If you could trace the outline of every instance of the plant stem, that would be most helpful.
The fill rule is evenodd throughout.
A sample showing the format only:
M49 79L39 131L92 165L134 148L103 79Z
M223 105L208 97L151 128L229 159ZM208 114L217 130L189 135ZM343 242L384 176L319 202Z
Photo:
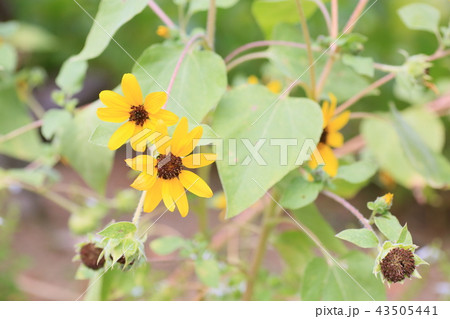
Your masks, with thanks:
M247 285L242 300L251 300L253 295L254 285L257 279L258 273L262 262L266 252L267 244L270 233L274 226L272 218L276 215L276 202L272 200L272 203L267 207L263 217L261 233L260 234L257 247L254 253L250 269L248 274Z
M330 16L328 11L326 7L322 1L320 0L313 0L316 4L321 12L325 20L329 34L331 35L331 25L332 25Z
M339 114L358 101L371 91L379 87L388 82L394 78L396 74L394 73L390 73L381 78L364 89L355 95L339 106L336 110L335 115Z
M369 0L359 0L359 1L353 12L351 16L347 22L346 26L344 28L344 33L348 34L349 33L352 31L358 19L366 6Z
M210 2L207 19L207 28L206 26L207 34L207 39L209 47L213 50L214 50L214 40L215 34L216 16L216 12L217 10L216 5L216 1L214 0L210 0Z
M148 5L152 10L164 23L167 27L172 28L176 28L176 26L174 23L167 15L156 3L154 0L149 0L148 3Z
M208 209L207 204L207 199L205 198L199 198L199 203L197 212L198 218L198 222L200 231L204 234L205 238L209 238L210 237L209 226ZM200 178L201 178L208 184L209 184L211 165L209 165L199 168L197 172Z
M316 86L315 81L316 81L315 77L314 56L313 56L311 40L309 31L306 19L302 5L300 1L301 0L296 0L298 11L300 17L300 21L302 26L302 30L305 41L307 48L308 58L309 62L310 80L310 85L311 89L310 96L314 101L316 99L315 94L316 89L315 88Z
M169 83L167 90L167 94L170 98L170 94L175 80L180 68L183 61L188 51L195 41L204 36L201 34L197 34L191 38L186 45L183 50L178 60ZM165 108L165 107L166 106L162 107Z
M348 210L360 221L363 226L369 230L373 231L373 229L368 220L352 205L344 199L337 195L328 191L325 190L321 193L339 203Z
M332 50L331 54L329 57L320 76L317 86L315 95L319 100L322 91L325 86L326 82L334 64L335 60L333 49Z
M224 60L227 64L229 62L235 57L241 53L250 49L260 47L275 45L291 47L306 49L306 44L294 42L288 41L268 40L265 40L261 41L257 41L248 43L238 48L233 51L228 55L226 57ZM319 51L319 49L317 48L313 48L314 51Z
M43 122L42 120L38 120L36 121L28 124L14 130L4 135L0 136L0 144L12 139L34 129L38 128L42 126Z
M72 213L78 210L79 206L73 202L58 194L50 191L41 190L37 188L27 184L19 183L22 188L40 195L46 198L59 206L64 209Z
M336 0L332 0L331 3L331 24L331 34L330 34L333 39L337 38L338 32L338 1Z
M137 206L132 219L132 223L133 223L137 226L138 226L140 217L143 210L143 207L147 191L143 191L141 195L140 199Z
M261 51L263 52L256 52L247 54L240 57L230 62L227 66L227 70L228 72L238 65L244 62L250 61L251 60L262 59L266 59L269 57L269 53L265 51Z

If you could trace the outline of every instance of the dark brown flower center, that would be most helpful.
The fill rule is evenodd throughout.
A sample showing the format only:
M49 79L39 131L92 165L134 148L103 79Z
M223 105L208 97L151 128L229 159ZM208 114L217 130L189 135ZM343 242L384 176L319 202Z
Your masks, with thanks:
M176 156L171 153L166 155L160 154L157 158L157 163L155 167L157 170L158 177L168 180L178 177L181 172L183 168L182 162L181 158Z
M103 250L102 248L96 247L94 243L89 243L85 245L80 249L80 256L81 260L85 266L94 270L96 270L103 267L105 263L105 260L103 256L99 261L98 259Z
M397 247L393 249L382 259L381 264L381 269L384 277L387 281L395 283L403 280L407 277L409 278L415 270L415 266L414 255L409 249L405 249Z
M326 143L328 132L326 128L324 128L320 138L319 143L321 143L326 144Z
M138 105L140 106L131 106L131 111L128 113L130 114L129 121L134 121L136 124L137 125L143 126L145 122L145 121L149 119L149 115L147 111L145 109L143 105Z

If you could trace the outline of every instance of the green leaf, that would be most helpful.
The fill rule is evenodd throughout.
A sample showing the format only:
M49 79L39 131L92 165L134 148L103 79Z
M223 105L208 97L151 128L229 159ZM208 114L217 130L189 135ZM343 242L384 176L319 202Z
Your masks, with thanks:
M205 260L195 260L195 269L197 276L202 283L209 287L218 287L220 280L220 271L219 266L216 260L212 259Z
M0 72L4 71L11 72L15 70L17 66L17 53L14 47L11 45L7 43L6 43L1 44L0 42Z
M439 26L440 14L439 10L434 7L424 3L415 3L404 6L397 11L399 15L404 24L410 29L415 30L419 30L428 31L433 33L437 31Z
M394 120L394 126L399 137L404 152L409 161L418 172L427 179L431 186L440 187L450 184L450 163L441 155L432 151L422 139L420 135L407 123L394 106L391 106L391 110Z
M268 37L271 33L273 28L278 24L282 22L289 23L299 23L298 9L295 1L287 0L255 0L252 4L252 13L263 32ZM314 13L317 8L313 2L309 1L301 0L305 15L308 18Z
M0 137L9 133L32 122L28 110L19 98L14 83L5 81L0 83ZM8 140L6 142L0 143L0 153L26 161L32 161L43 158L49 154L49 146L42 143L37 129L35 129Z
M365 248L372 248L378 246L378 240L374 232L364 228L362 229L348 229L341 232L336 235L336 237L350 242L360 247Z
M186 242L184 238L173 236L168 236L166 237L161 237L152 241L150 244L150 247L156 254L161 255L166 255L170 254L186 245Z
M376 225L383 235L385 235L387 239L393 242L396 242L403 229L398 220L395 216L389 213L381 216L377 216L374 218L375 222Z
M396 241L397 243L401 243L407 245L411 245L413 244L412 237L407 227L407 224L405 224L397 240Z
M305 267L307 263L314 255L312 249L314 247L314 243L311 240L305 233L297 231L285 231L275 237L274 245L277 250L280 254L283 259L287 264L291 268L297 272L303 272Z
M226 70L225 65L221 57L210 51L204 51L192 50L185 58L182 63L172 89L166 108L181 117L185 116L193 124L198 125L208 112L216 106L226 89L227 81ZM156 44L147 49L138 60L138 64L134 65L133 72L138 79L144 94L149 92L166 90L170 81L173 72L183 49L183 46L172 44Z
M345 165L340 166L337 174L336 178L344 180L354 184L361 183L369 179L376 173L377 169L377 165L371 161L367 160L356 162L351 164Z
M45 179L47 176L46 171L41 169L42 170L36 169L32 170L24 169L10 169L6 171L8 176L16 180L36 187L40 187L43 186Z
M287 187L285 191L282 195L280 200L280 204L284 207L290 209L298 209L308 205L314 201L317 197L319 193L323 188L323 184L319 183L306 181L303 177L299 176L292 180L292 181Z
M97 117L96 112L96 104L93 104L76 113L75 117L70 124L66 128L61 137L61 153L68 161L71 165L81 176L87 183L92 188L99 192L105 192L106 184L112 167L114 152L109 150L92 144L88 142L92 132L99 125L100 121Z
M65 127L69 124L72 117L70 113L64 110L58 109L51 109L44 114L43 119L43 123L41 132L43 136L47 139L51 139L55 134L62 132Z
M209 9L210 1L211 0L191 0L190 3L188 13L191 14L202 11L206 11ZM216 0L216 4L215 2L217 8L229 8L235 5L238 1L239 0Z
M146 0L125 1L121 0L102 0L91 29L87 37L85 45L80 53L68 59L64 64L56 80L57 85L64 91L70 95L77 93L80 89L87 69L87 62L85 61L98 57L104 51L110 42L112 37L120 27L126 23L145 8L147 4Z
M108 146L108 143L112 135L122 124L123 123L117 123L101 122L95 129L89 139L89 142L96 145L106 147Z
M297 79L309 84L310 80L310 76L308 71L309 63L306 50L301 48L290 47L286 46L275 45L268 48L270 62L281 72L290 79L295 80ZM370 83L367 78L360 75L351 68L346 65L340 60L334 63L333 68L325 84L323 98L328 98L327 93L331 92L337 97L338 101L345 101L366 88ZM273 40L280 40L298 42L302 42L303 36L299 27L286 24L281 24L274 27L273 36ZM314 52L316 78L319 78L327 59L325 55L321 55L321 52Z
M375 72L373 59L369 57L366 57L356 56L348 54L344 54L342 58L342 62L346 65L351 67L354 71L361 75L364 75L369 77L373 77Z
M294 211L292 211L292 216L297 220L304 225L315 234L320 241L325 247L327 249L336 253L341 254L347 252L347 249L340 239L335 238L335 231L330 225L323 217L318 210L314 204L310 204L310 205Z
M328 264L322 258L316 258L309 263L305 271L301 292L302 300L343 301L374 300L385 300L386 296L384 285L372 274L374 260L370 257L358 251L353 251L339 260L340 266L334 263ZM345 271L340 267L341 265Z
M392 122L382 119L375 119L366 119L362 121L361 132L367 144L368 148L382 169L389 173L399 184L409 188L420 182L425 185L425 179L412 165L402 149L401 143ZM435 152L439 152L442 148L444 144L445 129L439 118L434 114L418 108L411 108L401 112L404 121L417 133L428 148Z
M134 224L130 222L118 222L108 226L97 234L107 238L114 239L123 239L135 233L137 229L135 225L136 224Z
M277 96L261 85L249 85L234 89L226 93L216 110L212 127L224 140L224 160L217 160L218 169L227 200L227 218L235 216L254 203L271 187L302 162L303 155L309 155L312 149L303 149L307 154L301 153L302 146L308 138L313 149L313 142L318 142L322 129L322 116L319 106L314 101L303 98L288 98L277 100ZM297 144L287 147L287 152L282 152L280 146L276 143L285 143L286 139ZM251 154L249 145L256 146L258 142L260 146L259 153L260 157Z

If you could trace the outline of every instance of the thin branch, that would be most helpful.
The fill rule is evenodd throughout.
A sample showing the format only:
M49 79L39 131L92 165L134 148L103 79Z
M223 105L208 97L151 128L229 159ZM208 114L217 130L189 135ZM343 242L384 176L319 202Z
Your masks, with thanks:
M320 0L311 0L315 2L321 12L323 17L324 17L327 27L329 34L331 35L332 30L331 32L332 25L330 16L328 11L324 3Z
M199 34L197 34L190 39L183 50L178 60L174 70L167 89L167 94L169 97L175 80L180 68L183 61L188 51L195 41L199 40L198 39L203 37L205 35Z
M207 19L207 28L206 26L207 38L208 44L211 49L214 50L215 26L216 28L216 12L217 14L216 1L214 0L210 0L210 2Z
M306 45L302 43L293 42L287 41L269 40L265 40L263 41L257 41L246 44L238 48L233 51L224 59L225 63L229 62L235 57L241 53L253 48L269 46L273 45L277 45L297 48L306 49ZM319 51L319 48L313 48L313 51Z
M362 98L367 94L377 88L388 82L394 78L396 74L394 73L390 73L381 78L364 89L339 106L336 110L335 114L339 114L358 101Z
M298 11L300 17L300 21L302 26L302 30L305 41L307 48L308 58L309 62L310 80L311 91L310 94L312 99L315 99L316 84L315 73L314 59L311 41L310 35L307 23L302 4L301 4L300 0L296 0Z
M136 227L138 226L140 217L143 210L144 203L147 192L148 191L143 191L133 216L132 223L133 223L137 226Z
M148 3L148 5L152 10L164 23L167 27L172 28L176 28L176 26L173 21L169 18L163 10L158 6L154 0L149 0Z
M34 122L33 122L21 127L14 130L4 135L0 136L0 144L12 139L34 129L38 128L42 126L43 122L42 120L38 120Z
M338 24L339 26L338 19L338 1L336 0L332 0L331 3L331 9L332 17L331 19L332 23L331 32L330 34L333 39L337 38L339 30Z
M369 0L360 0L354 10L345 27L344 28L344 33L350 33L353 29L358 19L366 6L368 4Z
M227 71L229 71L231 70L238 65L245 62L252 60L261 59L265 59L269 58L269 53L264 51L260 52L250 53L242 56L234 60L227 65Z
M322 194L332 199L340 204L353 214L361 223L363 226L369 230L373 231L373 229L368 220L360 213L358 209L357 209L352 205L344 199L339 196L335 194L325 190L326 191L322 191Z

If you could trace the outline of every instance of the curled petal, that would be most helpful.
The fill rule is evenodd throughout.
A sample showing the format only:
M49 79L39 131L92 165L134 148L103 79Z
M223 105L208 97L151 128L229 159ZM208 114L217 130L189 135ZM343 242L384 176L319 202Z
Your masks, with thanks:
M188 213L189 209L189 206L186 194L186 192L180 181L176 178L169 180L171 185L170 184L170 189L172 197L175 202L178 209L182 217L186 217Z
M144 201L144 212L148 213L153 211L158 205L161 202L162 198L162 181L161 179L157 179L152 188L148 190Z
M208 186L204 180L194 173L186 170L184 170L180 173L179 178L183 186L189 191L198 196L208 198L212 197L213 193L209 186Z

